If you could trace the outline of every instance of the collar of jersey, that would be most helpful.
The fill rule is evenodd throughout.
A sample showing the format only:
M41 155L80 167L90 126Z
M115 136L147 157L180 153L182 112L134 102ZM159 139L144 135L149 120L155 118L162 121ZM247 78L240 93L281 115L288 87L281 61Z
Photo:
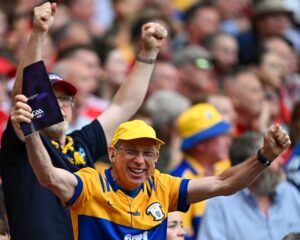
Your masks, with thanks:
M205 175L205 168L195 159L189 155L186 154L184 157L190 166L194 174L198 177L204 177Z
M144 184L143 184L137 188L133 190L127 190L118 185L113 179L111 172L112 168L108 168L110 169L106 169L105 172L106 177L114 192L117 192L117 190L120 190L130 197L133 198L137 196L141 189L144 190Z

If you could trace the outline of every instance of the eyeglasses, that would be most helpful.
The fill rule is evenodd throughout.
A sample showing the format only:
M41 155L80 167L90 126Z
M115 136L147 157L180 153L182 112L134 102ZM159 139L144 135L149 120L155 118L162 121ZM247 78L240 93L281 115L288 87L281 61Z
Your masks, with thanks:
M119 151L122 151L127 159L134 159L138 157L140 153L140 151L137 150L133 148L125 148L117 147L115 148ZM148 161L154 160L157 157L158 153L157 151L146 151L148 150L141 152L142 154L143 158Z
M63 95L56 98L61 102L63 106L68 107L68 106L72 106L74 102L74 98L73 96Z

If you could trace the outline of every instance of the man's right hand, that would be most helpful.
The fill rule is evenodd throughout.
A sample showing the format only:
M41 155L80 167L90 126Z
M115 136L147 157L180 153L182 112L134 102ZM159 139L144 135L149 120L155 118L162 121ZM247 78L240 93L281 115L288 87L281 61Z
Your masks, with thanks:
M145 58L155 58L167 37L168 33L164 26L154 22L150 22L145 24L142 26L142 35L141 37L142 43L140 55Z
M54 17L57 7L56 3L53 3L47 2L35 8L34 9L34 14L33 25L33 29L42 32L48 32L54 21Z
M30 123L33 117L31 111L32 111L31 107L27 104L28 99L27 98L25 95L20 94L15 96L15 103L12 108L11 113L11 120L16 133L21 140L23 140L24 136L23 136L20 124L23 122Z

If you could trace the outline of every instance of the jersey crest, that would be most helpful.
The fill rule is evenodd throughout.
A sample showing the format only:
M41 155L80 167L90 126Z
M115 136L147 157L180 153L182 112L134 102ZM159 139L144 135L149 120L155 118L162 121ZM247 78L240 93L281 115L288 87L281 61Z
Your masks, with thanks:
M162 220L165 216L165 214L163 213L161 204L157 202L153 203L146 209L146 213L147 215L151 214L151 215L154 219L154 221L158 221Z

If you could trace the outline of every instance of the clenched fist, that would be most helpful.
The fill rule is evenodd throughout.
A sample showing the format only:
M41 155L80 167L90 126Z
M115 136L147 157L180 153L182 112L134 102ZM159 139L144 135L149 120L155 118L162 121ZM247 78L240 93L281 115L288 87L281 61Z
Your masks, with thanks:
M267 159L272 160L276 158L284 151L290 146L291 142L289 137L287 133L282 127L277 124L275 124L270 126L267 132L265 133L264 138L264 145L262 151L263 156Z

